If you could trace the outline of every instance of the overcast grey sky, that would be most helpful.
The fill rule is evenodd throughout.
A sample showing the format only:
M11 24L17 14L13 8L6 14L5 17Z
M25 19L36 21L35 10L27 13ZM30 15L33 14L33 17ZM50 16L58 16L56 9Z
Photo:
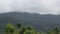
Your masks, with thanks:
M0 0L0 13L6 12L15 11L28 12L33 13L46 14L60 14L60 0Z

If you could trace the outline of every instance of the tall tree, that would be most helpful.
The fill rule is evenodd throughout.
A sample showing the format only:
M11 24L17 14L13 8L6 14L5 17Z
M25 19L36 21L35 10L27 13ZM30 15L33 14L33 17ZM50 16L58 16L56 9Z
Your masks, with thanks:
M15 28L14 25L13 25L10 23L9 22L6 26L5 32L7 33L5 34L9 34L14 33Z
M21 24L19 23L17 23L17 27L20 29L21 28Z
M51 34L59 34L59 31L57 27L50 32L48 33Z
M55 33L55 34L59 34L59 31L57 27L54 29Z

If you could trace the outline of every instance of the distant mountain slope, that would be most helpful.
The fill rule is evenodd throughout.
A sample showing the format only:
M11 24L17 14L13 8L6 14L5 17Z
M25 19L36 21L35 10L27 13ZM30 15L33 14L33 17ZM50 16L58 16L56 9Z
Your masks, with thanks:
M11 13L4 13L0 14L0 22L1 24L5 24L9 22L14 23L12 24L16 24L18 22L22 23L24 25L28 25L32 26L38 30L39 31L47 31L57 26L60 28L60 15L46 15L34 14L36 13L32 14L28 13L14 12L9 12Z

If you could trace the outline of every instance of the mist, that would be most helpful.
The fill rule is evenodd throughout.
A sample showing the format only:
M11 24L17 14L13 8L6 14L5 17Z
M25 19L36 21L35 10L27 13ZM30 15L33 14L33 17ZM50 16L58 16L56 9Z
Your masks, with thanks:
M33 13L46 14L53 14L57 15L60 14L60 0L0 0L0 13L3 13L15 11L18 12L16 11L21 12L26 12Z

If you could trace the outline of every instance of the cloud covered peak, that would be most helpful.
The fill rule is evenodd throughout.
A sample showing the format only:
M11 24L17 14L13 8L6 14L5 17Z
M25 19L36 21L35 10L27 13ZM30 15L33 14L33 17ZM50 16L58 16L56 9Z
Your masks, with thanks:
M0 0L0 13L4 12L15 11L28 12L33 13L46 14L60 14L60 0Z

